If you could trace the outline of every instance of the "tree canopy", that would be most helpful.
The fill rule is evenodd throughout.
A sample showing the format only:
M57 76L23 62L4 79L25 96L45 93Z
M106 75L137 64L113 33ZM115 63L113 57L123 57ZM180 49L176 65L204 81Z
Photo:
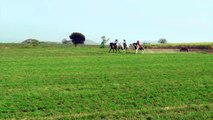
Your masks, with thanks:
M77 44L84 44L85 40L85 36L81 33L75 32L73 33L69 36L72 41L72 42L75 46L76 48Z

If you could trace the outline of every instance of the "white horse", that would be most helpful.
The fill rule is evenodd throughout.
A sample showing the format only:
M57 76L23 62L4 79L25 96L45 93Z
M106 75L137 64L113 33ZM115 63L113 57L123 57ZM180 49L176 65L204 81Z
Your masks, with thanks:
M118 43L118 46L117 47L120 53L120 49L124 51L124 53L126 53L128 49L127 44L125 43Z

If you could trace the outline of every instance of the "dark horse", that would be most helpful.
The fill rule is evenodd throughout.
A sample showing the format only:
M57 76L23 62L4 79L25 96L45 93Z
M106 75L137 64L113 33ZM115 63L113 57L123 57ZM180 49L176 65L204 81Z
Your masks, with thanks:
M180 52L188 52L190 50L186 47L181 47L180 50Z
M111 42L109 46L110 46L110 48L109 52L111 52L112 49L114 54L114 50L117 52L118 49L116 44Z

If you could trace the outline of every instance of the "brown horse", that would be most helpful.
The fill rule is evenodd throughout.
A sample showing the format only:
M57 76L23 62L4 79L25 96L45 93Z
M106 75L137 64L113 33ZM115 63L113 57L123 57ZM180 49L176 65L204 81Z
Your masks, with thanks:
M180 52L188 52L189 51L188 47L181 47L180 50Z

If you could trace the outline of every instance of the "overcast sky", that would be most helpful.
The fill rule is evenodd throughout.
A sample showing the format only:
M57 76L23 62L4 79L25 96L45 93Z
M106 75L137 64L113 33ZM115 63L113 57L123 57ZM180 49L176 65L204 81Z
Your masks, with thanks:
M53 41L60 42L64 38L68 39L70 34L73 32L80 32L84 34L86 38L94 41L100 44L101 40L100 37L104 35L110 38L110 42L117 38L121 42L124 38L129 43L137 40L144 41L156 41L161 38L165 38L169 42L213 42L213 0L0 0L0 42L20 42L29 38L34 38L43 41Z

